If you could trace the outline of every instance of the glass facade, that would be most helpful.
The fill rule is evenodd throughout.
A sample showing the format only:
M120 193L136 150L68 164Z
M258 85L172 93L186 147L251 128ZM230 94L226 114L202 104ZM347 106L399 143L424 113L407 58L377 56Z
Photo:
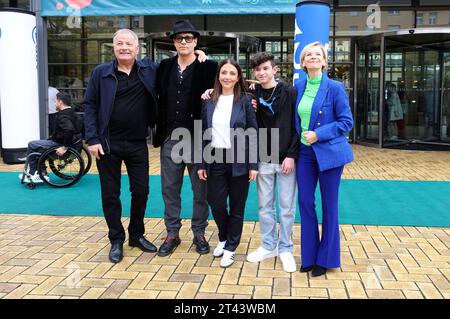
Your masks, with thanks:
M0 0L0 8L4 7L19 8L29 10L30 8L30 0Z
M432 47L422 46L412 40L402 46L399 38L378 35L401 30L424 29L450 28L450 3L445 0L410 0L378 1L376 6L372 0L351 1L347 0L332 1L330 27L329 75L345 85L355 117L355 128L349 137L356 142L373 143L380 146L389 146L413 140L428 142L450 143L450 50L447 39L437 37L436 42L443 44ZM173 49L168 45L158 54L154 55L148 41L148 36L170 31L174 22L181 18L189 18L198 30L209 32L226 32L258 39L257 50L265 50L273 53L280 65L279 77L291 82L293 72L294 30L294 14L259 14L231 15L112 16L96 17L46 17L48 32L48 61L49 83L61 90L70 92L76 104L81 105L84 93L91 71L97 64L113 60L112 36L118 28L131 28L139 35L141 43L140 57L150 55L157 61L173 54ZM217 52L211 43L202 47L214 60L228 56L233 49ZM251 47L239 51L239 60L244 67L256 49ZM0 0L0 7L10 6L13 2L19 7L29 9L29 1L8 1ZM399 107L391 114L389 109L394 89L400 101L401 113ZM246 75L251 78L251 71Z

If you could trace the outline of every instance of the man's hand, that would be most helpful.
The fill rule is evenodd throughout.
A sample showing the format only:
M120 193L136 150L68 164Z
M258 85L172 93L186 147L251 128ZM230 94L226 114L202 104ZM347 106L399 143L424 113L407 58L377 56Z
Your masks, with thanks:
M89 145L88 148L90 152L96 159L100 160L100 155L104 155L104 152L101 144L97 144L93 145Z
M200 180L206 181L207 179L207 171L205 169L201 169L197 171L198 176Z
M61 146L62 147L58 147L56 150L56 154L59 156L63 156L67 150L67 147Z
M194 52L197 56L198 61L201 63L205 62L208 58L204 51L200 50L195 50Z
M293 158L286 157L282 164L282 172L284 175L288 175L292 173L294 171L295 167L295 163Z
M211 98L211 94L213 93L214 89L207 89L201 96L201 97L203 100L207 100Z
M305 137L308 145L310 145L318 141L318 138L315 132L313 131L306 131L301 134Z
M258 171L256 170L250 170L249 173L249 181L252 181L256 180L257 174L258 176Z

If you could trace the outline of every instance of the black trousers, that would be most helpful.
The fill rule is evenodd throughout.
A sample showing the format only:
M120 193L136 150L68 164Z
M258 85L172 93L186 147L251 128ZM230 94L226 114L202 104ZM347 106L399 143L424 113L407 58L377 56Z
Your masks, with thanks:
M222 163L211 163L210 168L207 185L207 194L208 202L212 210L213 216L219 230L219 241L226 241L225 249L229 251L235 251L240 242L243 227L244 213L249 187L248 174L236 177L232 177L232 164ZM227 201L229 201L229 212L228 209Z
M109 238L112 243L118 241L125 242L125 232L121 221L122 211L122 207L120 199L121 185L121 171L122 161L126 166L130 184L131 200L130 217L130 221L128 229L129 237L136 239L145 234L144 219L149 190L149 167L147 143L144 139L143 141L111 141L110 150L110 154L106 154L97 161L97 166L100 178L102 199L102 205L104 214L109 230Z

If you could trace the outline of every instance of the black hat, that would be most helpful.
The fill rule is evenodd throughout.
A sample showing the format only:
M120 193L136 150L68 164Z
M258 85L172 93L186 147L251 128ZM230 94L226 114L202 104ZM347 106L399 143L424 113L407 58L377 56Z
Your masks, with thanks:
M168 36L172 39L176 34L183 33L192 33L196 39L197 38L201 35L198 31L196 31L194 27L189 20L180 20L174 23L173 30Z

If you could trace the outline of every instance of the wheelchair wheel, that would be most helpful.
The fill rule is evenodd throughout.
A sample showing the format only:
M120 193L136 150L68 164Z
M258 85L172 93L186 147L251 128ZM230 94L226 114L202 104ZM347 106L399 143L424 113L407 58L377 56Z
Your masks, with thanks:
M86 147L88 146L83 145L80 151L80 153L84 161L85 165L84 171L83 174L84 175L90 170L92 163L92 157L88 148Z
M57 155L56 150L59 147L53 147L42 154L38 163L39 175L43 182L51 186L59 188L71 186L78 182L83 175L84 169L84 161L78 152L73 148L69 147L64 155L61 156Z

